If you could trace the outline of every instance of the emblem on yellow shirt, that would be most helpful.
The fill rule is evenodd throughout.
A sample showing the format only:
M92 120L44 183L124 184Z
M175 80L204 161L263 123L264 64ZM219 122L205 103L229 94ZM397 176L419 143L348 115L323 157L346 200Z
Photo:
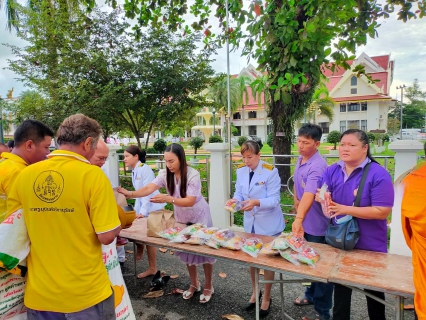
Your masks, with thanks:
M37 178L34 184L33 188L36 195L39 199L45 202L50 203L54 202L59 199L63 191L64 185L64 180L61 174L55 171L45 171L40 173Z
M140 167L141 167L145 164L143 163L141 163L137 166Z

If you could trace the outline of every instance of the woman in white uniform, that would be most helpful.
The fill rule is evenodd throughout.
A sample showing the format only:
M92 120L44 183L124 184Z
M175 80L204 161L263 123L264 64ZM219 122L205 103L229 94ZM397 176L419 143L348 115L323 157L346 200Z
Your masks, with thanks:
M282 232L285 226L282 211L280 205L280 195L281 181L277 169L260 159L260 148L257 142L251 140L243 143L241 147L241 153L244 164L240 166L236 173L237 177L236 181L234 197L227 202L227 206L237 201L242 201L242 209L244 212L244 228L245 232L270 236L277 236ZM264 295L262 301L259 316L263 317L269 314L272 300L270 295L272 284L264 284ZM252 295L247 305L243 310L248 311L255 309L255 303L256 295L262 296L262 292L255 293L255 268L250 268L250 272L252 285ZM264 280L274 280L274 271L264 270Z
M146 163L146 154L145 150L141 150L138 146L132 145L125 149L124 154L124 162L126 166L132 168L132 183L135 190L137 190L147 185L153 181L155 177L154 173L150 167ZM154 191L153 193L145 197L137 198L135 200L135 209L137 218L147 218L150 212L164 209L166 203L154 203L149 201L151 197L159 193L159 191ZM156 263L156 247L152 246L146 246L147 249L149 269L142 273L138 274L137 278L144 278L155 274L157 270ZM140 260L143 255L144 245L138 245L138 249L136 259Z

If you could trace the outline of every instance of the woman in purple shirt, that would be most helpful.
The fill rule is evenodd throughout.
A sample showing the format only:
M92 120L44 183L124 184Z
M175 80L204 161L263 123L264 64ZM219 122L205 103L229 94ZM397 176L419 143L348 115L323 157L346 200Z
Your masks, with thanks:
M341 218L347 215L357 218L360 231L360 237L355 249L359 249L380 252L387 252L387 218L391 211L394 199L394 192L392 180L388 172L373 159L370 153L368 137L365 132L357 129L351 129L344 132L341 137L339 151L340 160L326 169L323 178L323 182L327 183L332 199L330 211L334 213L332 217L333 224ZM350 313L352 289L335 283L334 295L333 319L350 320ZM371 320L380 320L385 319L385 305L367 296L368 315ZM359 207L353 206L364 168L367 163L371 163L368 175L365 184ZM385 299L384 293L370 290L365 291L383 300Z

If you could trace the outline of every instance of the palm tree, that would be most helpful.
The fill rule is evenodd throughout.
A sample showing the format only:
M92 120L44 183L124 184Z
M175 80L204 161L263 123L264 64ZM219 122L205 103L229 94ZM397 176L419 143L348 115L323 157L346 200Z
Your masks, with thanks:
M264 118L264 136L266 140L267 134L267 118L269 106L270 98L270 93L269 89L268 76L266 75L262 75L255 80L250 84L252 91L253 97L258 103L259 109L262 105L262 96L263 98Z
M241 128L241 136L245 135L244 124L244 101L247 106L249 102L249 94L247 89L247 85L250 85L252 81L250 77L242 76L235 79L238 80L239 87L240 93L239 99L240 97L242 111L241 114L242 123Z
M4 7L6 15L6 26L10 33L13 29L18 30L19 16L17 9L17 2L14 0L0 0L0 10L4 9L2 8Z
M314 125L316 122L316 115L323 115L329 119L330 123L333 121L334 115L333 106L334 108L334 100L329 96L329 92L327 88L324 83L320 83L316 89L312 97L312 101L306 110L306 117L309 122L312 118Z

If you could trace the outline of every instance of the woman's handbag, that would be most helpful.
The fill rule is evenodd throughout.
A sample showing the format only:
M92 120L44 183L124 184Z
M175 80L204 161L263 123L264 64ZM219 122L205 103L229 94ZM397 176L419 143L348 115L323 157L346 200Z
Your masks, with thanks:
M328 244L336 248L346 250L352 250L358 242L360 234L358 223L355 217L347 216L348 218L345 222L335 225L332 224L332 220L330 220L330 223L326 231L325 239ZM362 194L364 187L365 182L370 166L371 162L364 167L363 173L357 193L354 205L358 207L360 204Z
M147 235L153 237L159 237L156 233L172 227L175 225L175 220L173 211L162 209L163 210L154 211L150 212L147 219Z

